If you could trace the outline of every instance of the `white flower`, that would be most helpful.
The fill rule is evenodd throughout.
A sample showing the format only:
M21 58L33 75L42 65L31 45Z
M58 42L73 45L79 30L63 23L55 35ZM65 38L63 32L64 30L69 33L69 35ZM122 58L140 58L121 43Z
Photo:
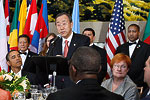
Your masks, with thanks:
M14 78L12 76L8 74L4 74L3 76L4 80L8 80L10 81Z
M21 76L17 74L15 76L16 78L20 78Z
M23 80L19 85L23 86L24 89L28 89L27 88L26 80Z

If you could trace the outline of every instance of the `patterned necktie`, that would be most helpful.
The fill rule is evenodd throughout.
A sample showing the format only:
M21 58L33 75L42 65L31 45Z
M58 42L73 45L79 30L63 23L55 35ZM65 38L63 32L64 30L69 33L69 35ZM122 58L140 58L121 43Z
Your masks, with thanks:
M67 57L68 49L68 42L70 41L65 40L65 44L64 51L64 57Z

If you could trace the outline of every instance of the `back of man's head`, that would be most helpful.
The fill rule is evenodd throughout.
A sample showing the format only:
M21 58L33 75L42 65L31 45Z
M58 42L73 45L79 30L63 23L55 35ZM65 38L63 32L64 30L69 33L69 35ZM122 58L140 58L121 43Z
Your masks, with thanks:
M84 47L79 47L74 53L71 59L71 65L73 65L77 71L78 73L82 74L86 73L84 74L97 74L99 72L101 65L100 67L101 61L100 63L101 59L100 61L101 58L98 52L92 48L91 47L87 47L83 46Z

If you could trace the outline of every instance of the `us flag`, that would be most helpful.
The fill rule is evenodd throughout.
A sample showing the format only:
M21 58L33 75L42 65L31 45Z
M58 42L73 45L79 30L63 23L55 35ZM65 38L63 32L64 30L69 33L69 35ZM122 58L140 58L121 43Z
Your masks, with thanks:
M112 16L110 21L108 30L106 39L105 43L105 47L107 55L107 71L110 78L112 75L110 64L110 62L114 55L117 47L126 42L125 33L125 25L124 27L125 23L123 13L123 1L121 0L116 0L113 11Z

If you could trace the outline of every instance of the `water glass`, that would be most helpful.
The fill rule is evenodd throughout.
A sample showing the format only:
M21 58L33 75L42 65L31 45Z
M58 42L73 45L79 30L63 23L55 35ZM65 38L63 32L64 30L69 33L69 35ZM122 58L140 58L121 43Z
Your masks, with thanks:
M30 86L31 90L30 88L30 93L37 93L38 91L38 85L32 85Z
M16 92L14 96L14 100L26 100L25 93L23 92Z
M46 99L50 93L51 91L51 89L49 88L44 88L42 91L42 95L44 99Z
M57 92L57 87L56 86L52 86L51 89L50 93L54 93Z
M37 93L31 93L31 98L34 100L42 100L43 96L42 98L42 91L40 90L38 90Z

